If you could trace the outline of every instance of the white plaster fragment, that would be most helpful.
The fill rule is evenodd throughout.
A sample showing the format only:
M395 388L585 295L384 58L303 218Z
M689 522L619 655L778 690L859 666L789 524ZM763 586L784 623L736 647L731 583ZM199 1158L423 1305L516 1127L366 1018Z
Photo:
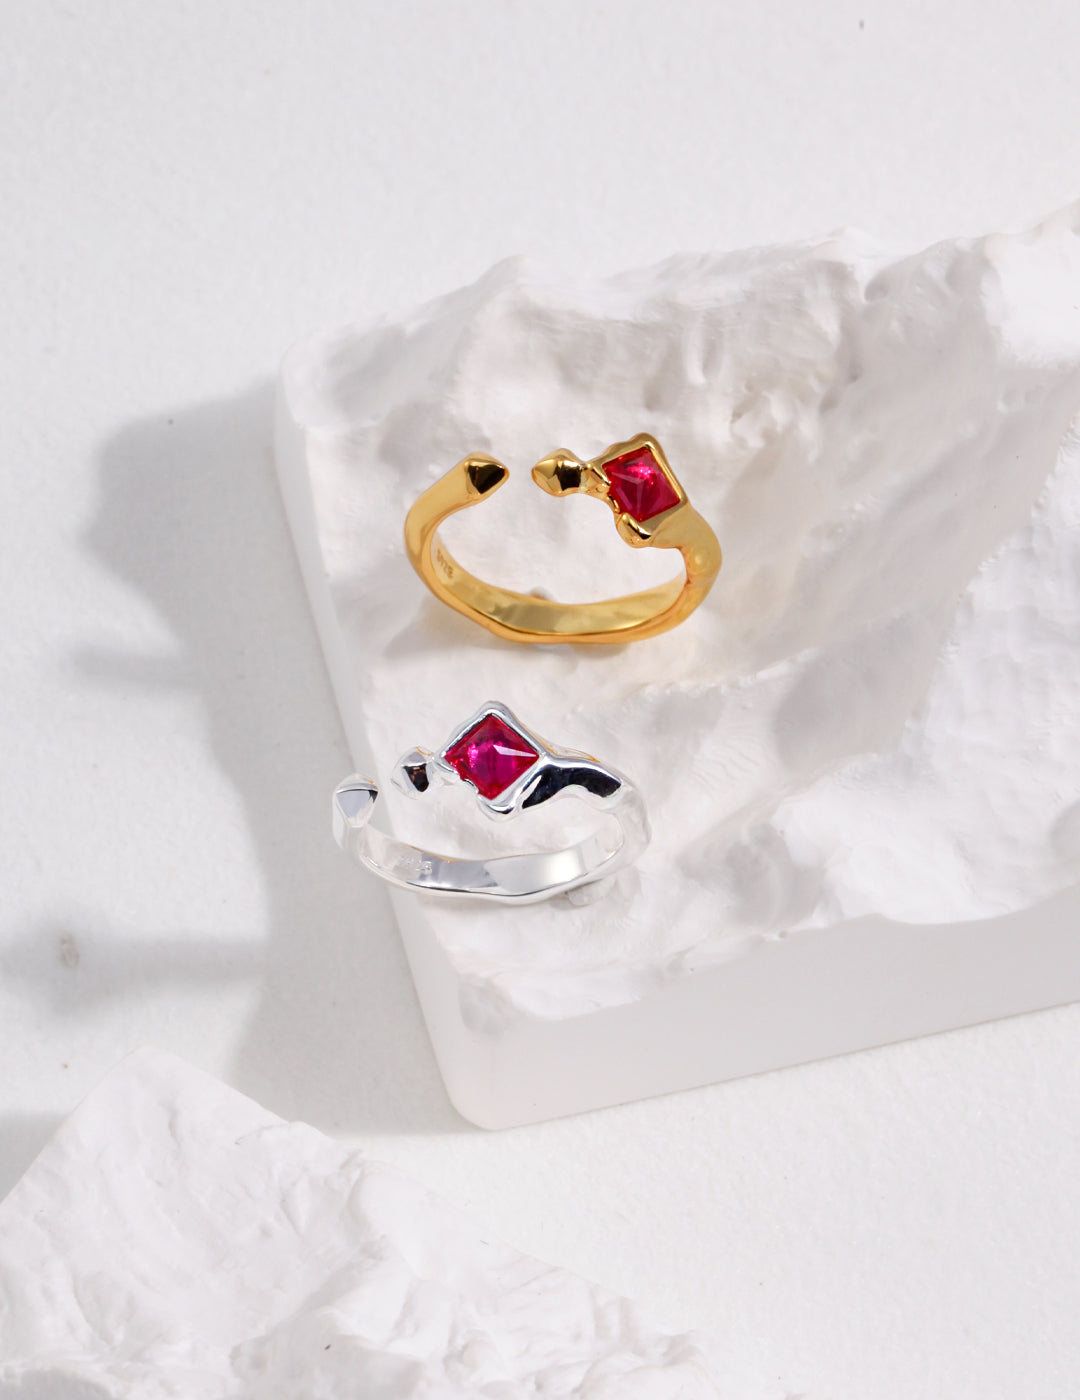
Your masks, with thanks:
M15 1400L449 1400L579 1397L589 1400L700 1400L721 1395L712 1367L693 1337L664 1335L642 1321L633 1305L573 1275L482 1237L472 1223L414 1182L302 1124L287 1124L251 1101L171 1056L144 1050L115 1069L69 1119L0 1207L0 1398ZM722 1394L743 1400L751 1390L725 1388Z

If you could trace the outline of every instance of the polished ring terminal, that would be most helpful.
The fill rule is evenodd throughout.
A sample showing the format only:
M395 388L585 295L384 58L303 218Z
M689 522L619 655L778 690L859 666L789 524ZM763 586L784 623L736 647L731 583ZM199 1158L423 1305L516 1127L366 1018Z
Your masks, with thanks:
M438 537L438 527L448 516L488 499L508 479L507 467L484 453L467 456L423 493L412 505L405 522L405 544L410 562L433 593L451 607L504 639L528 643L623 643L655 636L682 622L706 597L721 567L721 550L713 529L691 505L656 439L645 433L612 446L591 461L582 461L568 451L558 449L532 467L533 480L554 497L580 493L605 501L613 511L619 536L631 546L680 550L686 575L637 593L581 604L570 604L494 586L469 573L449 553Z
M601 880L634 861L651 839L643 799L628 779L586 754L550 746L526 728L507 707L492 701L457 728L437 755L417 748L400 758L392 778L395 788L418 799L442 784L471 787L482 811L495 820L506 820L564 796L579 797L610 818L582 840L563 849L467 859L428 852L399 841L370 824L380 790L373 781L354 775L340 784L333 794L333 828L339 845L370 871L397 887L447 896L469 896L520 904L532 903Z

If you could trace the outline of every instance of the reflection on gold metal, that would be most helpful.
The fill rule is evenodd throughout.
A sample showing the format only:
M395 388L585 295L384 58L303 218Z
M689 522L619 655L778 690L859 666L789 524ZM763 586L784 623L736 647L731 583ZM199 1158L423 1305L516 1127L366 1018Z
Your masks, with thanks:
M481 502L505 483L508 469L487 454L470 454L426 490L411 507L405 523L405 543L410 562L433 593L451 607L504 639L529 643L619 644L655 636L682 622L705 598L721 566L721 550L712 528L690 504L656 439L641 433L585 463L566 450L553 451L532 469L533 480L552 496L581 493L606 501L613 511L620 536L630 546L679 549L687 576L637 593L583 604L568 604L496 587L467 572L447 551L436 535L441 522L452 514ZM637 516L622 507L633 499Z

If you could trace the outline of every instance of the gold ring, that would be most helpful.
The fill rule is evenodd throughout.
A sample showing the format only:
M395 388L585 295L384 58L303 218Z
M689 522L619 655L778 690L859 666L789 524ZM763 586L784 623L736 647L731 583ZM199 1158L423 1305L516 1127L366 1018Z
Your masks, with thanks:
M567 604L494 586L467 572L438 540L437 529L448 516L483 501L506 482L506 466L486 454L470 454L426 490L411 507L405 522L405 547L413 567L435 595L457 611L504 639L529 643L573 642L586 644L623 643L655 636L682 622L705 598L721 566L721 549L712 528L691 505L655 438L642 433L585 463L566 450L555 450L532 468L533 480L553 497L581 493L606 501L615 515L618 534L630 546L679 549L687 575L637 593L583 604Z

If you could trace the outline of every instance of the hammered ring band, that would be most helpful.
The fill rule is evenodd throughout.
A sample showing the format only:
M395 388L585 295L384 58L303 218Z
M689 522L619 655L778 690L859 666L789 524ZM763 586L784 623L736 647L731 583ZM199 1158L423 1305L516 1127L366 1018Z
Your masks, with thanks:
M439 599L503 639L528 643L620 644L655 636L682 622L706 597L721 567L721 550L712 528L690 503L656 439L645 433L616 444L587 462L560 448L532 467L532 478L544 491L556 497L579 493L605 501L613 511L619 536L631 546L679 550L685 566L685 579L677 578L641 592L587 603L570 604L494 586L467 572L437 537L439 525L450 515L486 500L508 479L508 469L494 458L480 452L466 457L430 487L411 506L405 524L405 549L415 570Z
M608 768L586 754L549 745L525 727L506 706L491 701L458 727L437 754L416 748L405 754L394 769L394 787L417 799L443 784L472 788L481 810L492 819L505 820L564 796L578 796L608 818L584 839L562 849L470 859L427 852L396 839L370 824L380 790L374 781L355 775L345 780L333 793L333 825L337 842L362 865L394 886L446 896L470 896L517 904L536 902L603 879L634 861L651 838L641 794L624 775Z

